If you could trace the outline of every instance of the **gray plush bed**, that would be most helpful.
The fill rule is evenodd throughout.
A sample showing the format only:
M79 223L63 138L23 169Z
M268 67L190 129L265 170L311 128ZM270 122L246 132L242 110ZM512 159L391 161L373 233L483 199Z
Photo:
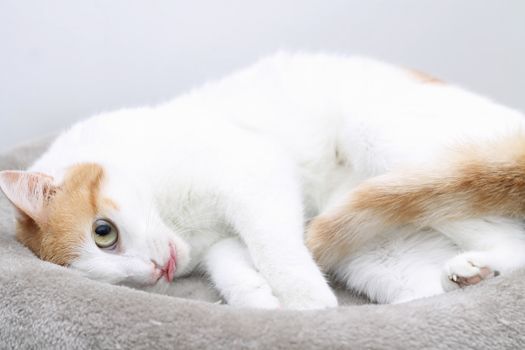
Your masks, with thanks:
M156 294L90 281L64 268L40 261L15 240L11 209L6 199L0 194L0 348L135 349L193 348L202 349L268 348L273 349L347 348L358 349L525 349L525 272L520 271L510 276L496 278L476 286L439 296L397 305L370 305L364 299L341 290L337 291L342 305L336 309L304 312L292 311L266 311L236 308L217 304L219 298L202 277L197 276L176 281L170 296ZM23 169L44 149L48 141L44 140L14 150L0 157L0 169Z

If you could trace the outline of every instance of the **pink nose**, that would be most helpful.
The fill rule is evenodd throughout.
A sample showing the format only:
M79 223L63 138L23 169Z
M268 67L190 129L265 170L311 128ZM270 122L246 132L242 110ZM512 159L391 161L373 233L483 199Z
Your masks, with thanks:
M166 280L170 283L173 281L174 271L175 273L176 267L176 256L174 247L172 243L170 243L170 258L162 269L163 274Z

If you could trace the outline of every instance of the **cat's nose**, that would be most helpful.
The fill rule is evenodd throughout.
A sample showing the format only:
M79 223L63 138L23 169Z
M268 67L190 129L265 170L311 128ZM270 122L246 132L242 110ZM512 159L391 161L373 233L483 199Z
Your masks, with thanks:
M163 267L159 264L153 259L150 259L153 266L153 278L155 282L154 283L158 282L158 280L164 276L164 274Z

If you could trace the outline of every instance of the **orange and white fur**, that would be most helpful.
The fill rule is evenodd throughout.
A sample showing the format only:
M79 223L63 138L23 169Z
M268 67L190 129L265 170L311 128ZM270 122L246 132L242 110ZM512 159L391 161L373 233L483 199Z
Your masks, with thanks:
M18 210L18 238L40 258L75 269L88 277L107 282L139 286L172 283L171 279L204 269L228 303L241 306L302 309L332 307L338 303L304 243L305 224L318 215L310 227L307 242L323 269L378 302L401 302L474 283L496 271L504 274L525 264L525 238L515 201L525 197L507 196L514 185L504 166L522 160L524 115L479 96L421 74L359 57L279 53L221 80L212 82L162 105L104 113L82 121L60 135L51 146L27 171L1 171L0 187ZM493 175L511 182L498 190L505 194L490 198L475 170L484 171L485 160L499 170ZM501 145L516 138L518 150L493 151L487 144ZM522 191L521 172L515 184Z

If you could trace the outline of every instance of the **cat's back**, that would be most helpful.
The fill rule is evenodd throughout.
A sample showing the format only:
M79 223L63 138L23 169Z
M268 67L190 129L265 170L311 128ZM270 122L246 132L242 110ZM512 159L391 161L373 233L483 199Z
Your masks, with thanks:
M103 114L78 123L60 136L35 167L43 171L57 164L114 159L123 162L142 158L149 159L151 154L158 154L167 149L187 148L187 144L193 144L193 154L204 144L218 145L243 141L235 137L242 132L271 136L302 161L333 154L335 145L343 130L348 132L345 139L354 138L355 142L365 144L363 137L381 139L395 134L401 136L392 140L400 144L406 139L409 147L426 140L428 145L438 134L445 138L461 136L464 131L470 135L491 133L494 127L506 124L513 126L519 118L518 113L457 87L418 72L358 56L280 52L259 61L224 78L207 83L160 106L128 109Z
M524 125L522 113L492 101L487 98L456 85L420 71L360 56L293 53L281 52L261 60L257 63L226 78L210 84L195 92L196 100L205 96L207 114L233 121L242 127L273 136L300 158L323 157L332 153L339 139L356 143L352 148L359 150L362 145L376 145L378 151L403 159L397 149L406 154L415 153L417 158L426 158L429 153L459 141L473 141L504 133Z
M171 110L173 115L205 115L212 119L226 120L244 129L273 137L298 157L322 157L325 150L331 154L333 143L347 117L352 117L352 111L357 109L356 104L377 104L383 96L389 96L411 83L411 76L401 68L375 60L359 56L350 56L318 53L318 54L280 52L263 59L222 79L207 83L202 87L168 103L165 107Z

